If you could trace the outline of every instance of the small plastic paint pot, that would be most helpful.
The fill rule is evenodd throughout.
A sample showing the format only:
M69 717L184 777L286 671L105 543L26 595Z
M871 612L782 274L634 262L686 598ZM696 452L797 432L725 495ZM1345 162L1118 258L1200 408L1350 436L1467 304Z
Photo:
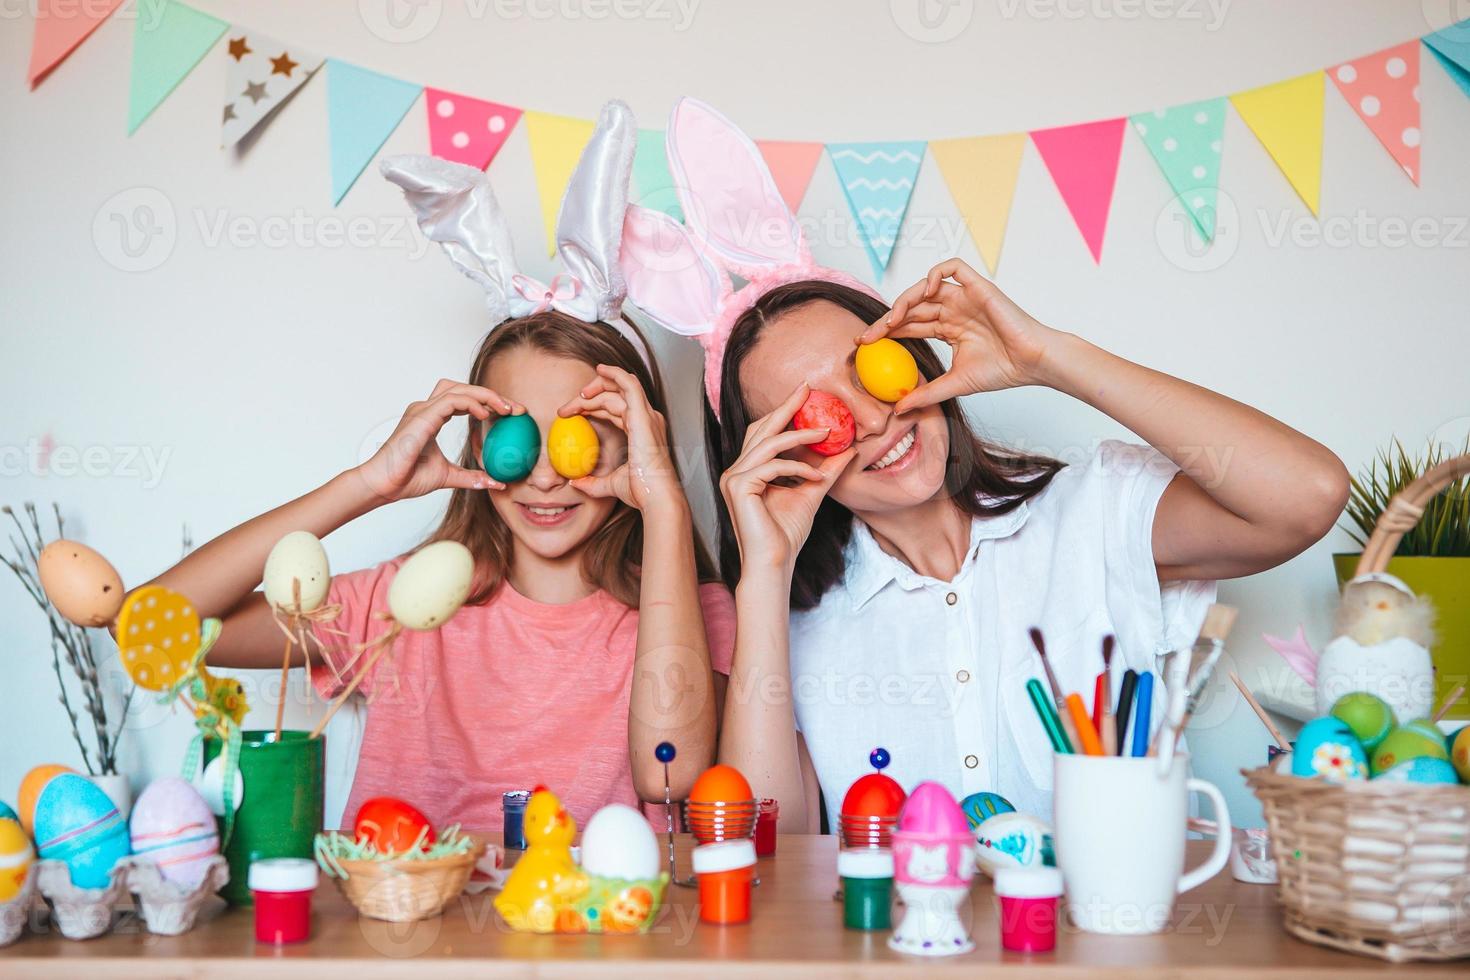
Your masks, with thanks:
M995 876L995 890L1000 906L999 914L1002 946L1009 951L1027 953L1043 953L1053 951L1056 941L1058 901L1064 890L1062 873L1054 867L999 868Z
M318 882L318 870L314 861L298 858L269 858L253 862L249 867L248 886L253 896L255 909L255 933L257 942L275 944L303 942L310 937L311 901Z
M701 845L692 850L692 866L698 882L700 920L714 924L738 924L750 921L752 888L756 855L753 842L749 838Z
M842 887L844 926L849 929L870 931L891 929L891 911L894 869L893 851L885 848L844 849L838 853L837 867Z
M761 799L759 803L758 813L754 836L756 857L770 856L776 854L777 834L777 824L779 817L779 803L773 799Z
M506 848L523 850L527 847L524 835L524 815L531 793L525 790L504 792L502 796L503 816L503 843Z

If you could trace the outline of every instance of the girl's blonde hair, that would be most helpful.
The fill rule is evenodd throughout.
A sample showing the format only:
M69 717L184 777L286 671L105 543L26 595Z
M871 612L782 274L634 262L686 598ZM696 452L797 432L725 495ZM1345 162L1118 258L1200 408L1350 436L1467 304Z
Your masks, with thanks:
M629 340L605 322L587 323L555 311L546 311L504 323L486 335L467 374L471 383L482 383L493 357L524 345L549 355L573 359L592 366L606 364L626 370L637 378L654 410L667 417L666 393L655 363L645 364ZM443 521L424 543L451 539L467 546L476 560L475 585L467 602L475 605L489 600L503 583L512 554L512 536L484 490L453 489ZM643 539L642 514L618 500L606 522L594 532L583 555L583 574L587 580L631 608L639 604ZM480 470L483 428L472 419L458 465ZM696 568L701 582L719 581L708 551L695 533ZM678 476L676 453L670 456Z

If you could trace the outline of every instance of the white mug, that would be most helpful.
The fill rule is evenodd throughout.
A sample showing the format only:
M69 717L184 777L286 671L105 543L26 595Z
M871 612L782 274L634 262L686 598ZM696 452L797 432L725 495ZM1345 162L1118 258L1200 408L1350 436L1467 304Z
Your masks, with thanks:
M1196 887L1219 873L1230 859L1231 824L1225 800L1216 785L1187 776L1187 756L1176 756L1167 775L1161 774L1158 758L1058 754L1055 758L1055 854L1065 881L1068 913L1074 924L1085 931L1112 934L1147 934L1161 931L1170 920L1177 895ZM1186 872L1184 865L1189 793L1199 792L1212 800L1218 832L1212 854L1202 865Z

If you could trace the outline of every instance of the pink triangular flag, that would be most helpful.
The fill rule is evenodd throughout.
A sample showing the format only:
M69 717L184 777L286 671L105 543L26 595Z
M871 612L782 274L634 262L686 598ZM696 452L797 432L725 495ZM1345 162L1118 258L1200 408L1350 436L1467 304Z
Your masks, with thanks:
M35 22L28 77L30 83L33 87L78 46L109 16L121 5L122 0L96 0L90 3L78 3L73 0L40 0L35 7Z
M1418 90L1420 70L1420 42L1416 39L1328 69L1327 73L1349 104L1417 186L1420 181L1420 107Z
M1126 118L1119 118L1033 131L1030 135L1096 261L1100 261L1100 255L1117 173Z
M521 109L432 88L425 88L431 155L484 170L488 166L503 145L522 113Z
M823 143L776 141L757 141L757 145L769 169L783 199L793 214L798 211L821 155Z

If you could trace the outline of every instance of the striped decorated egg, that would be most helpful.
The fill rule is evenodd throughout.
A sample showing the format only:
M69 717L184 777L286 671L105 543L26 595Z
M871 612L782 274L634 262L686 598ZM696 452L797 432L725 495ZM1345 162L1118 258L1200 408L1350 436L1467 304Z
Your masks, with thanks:
M35 805L34 828L40 858L65 861L73 884L80 888L100 888L108 885L110 872L118 860L129 854L128 827L116 807L103 791L83 776L72 773L63 773L51 779L42 789Z
M34 836L34 815L36 803L43 788L56 776L63 773L73 773L72 768L58 764L47 764L32 768L22 779L19 787L18 796L19 819L26 832Z
M190 783L178 777L164 777L149 783L132 808L129 830L133 853L156 864L163 878L189 890L197 887L220 848L216 820L204 799Z
M29 837L16 819L12 817L0 817L0 905L13 900L20 892L34 860L34 854Z

